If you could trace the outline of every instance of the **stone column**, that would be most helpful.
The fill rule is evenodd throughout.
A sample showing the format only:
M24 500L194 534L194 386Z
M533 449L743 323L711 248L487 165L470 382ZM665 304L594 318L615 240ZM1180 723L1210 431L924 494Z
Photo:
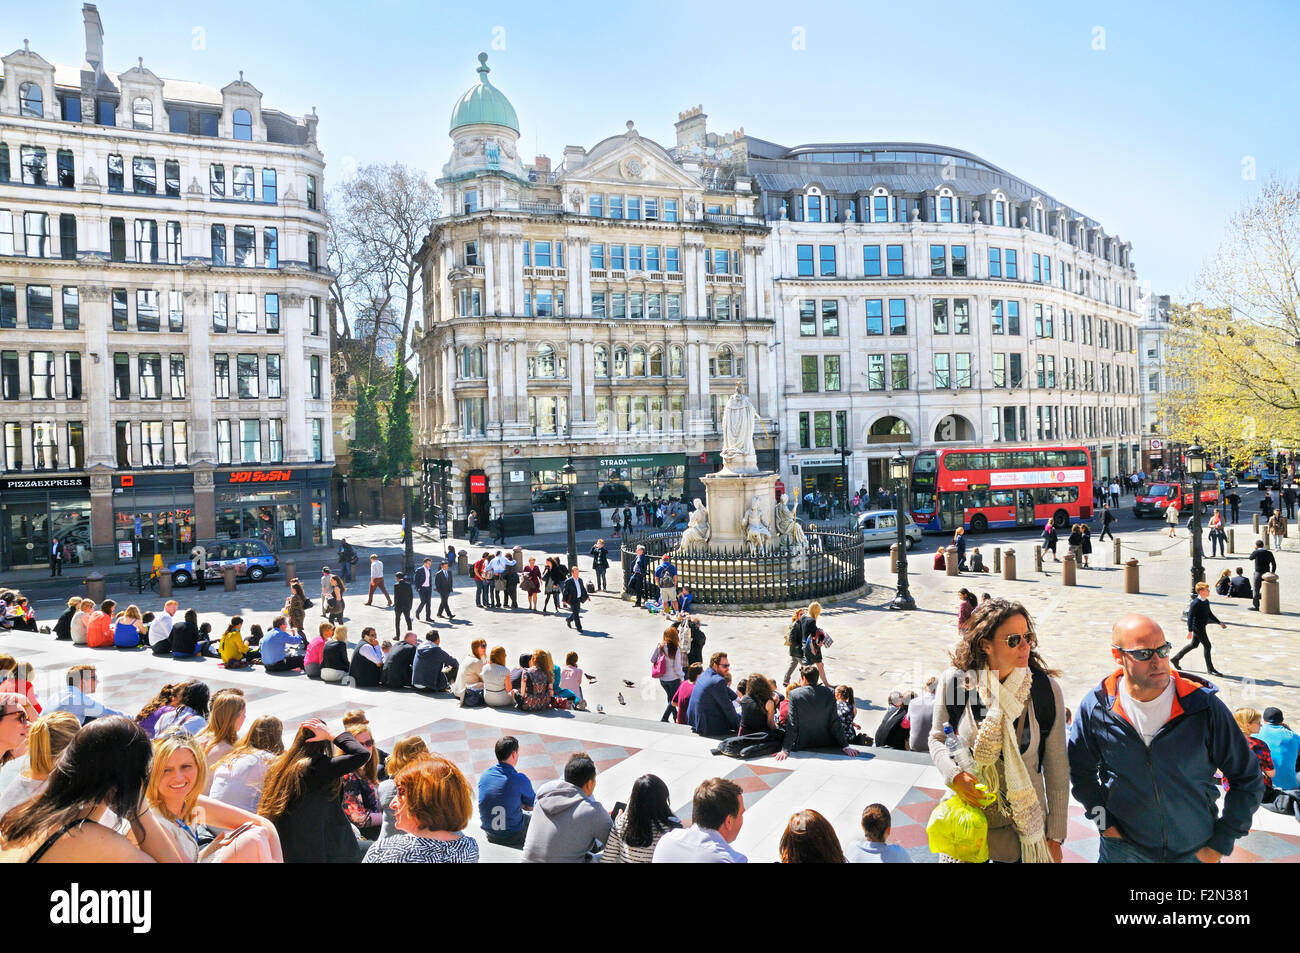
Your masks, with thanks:
M86 430L86 462L88 466L116 467L115 437L110 415L113 397L112 358L108 343L108 329L111 325L109 295L109 288L101 285L82 286L80 297L81 320L85 336L86 359L83 363L83 387L88 415Z
M112 502L112 474L108 472L96 472L101 469L97 467L92 470L90 478L91 520L91 543L95 564L101 566L113 566L115 557L114 550L114 526Z
M496 267L494 248L496 243L495 236L485 235L480 243L482 247L482 263L484 267L485 282L484 289L484 315L497 315L501 313L500 303L498 299L499 294L495 271Z
M195 528L197 540L211 538L216 535L215 518L214 473L210 465L194 468L193 480Z
M284 449L286 461L304 461L310 459L307 416L303 411L307 397L307 379L309 375L304 344L306 336L305 296L293 293L281 296L285 306L281 318L285 336L286 352L282 367L282 391L287 418ZM328 372L328 352L321 355L322 371L322 399L328 396L325 391L331 376ZM206 430L212 432L211 413L196 407L196 415L206 419ZM322 457L328 459L327 448L332 445L332 434L323 434ZM208 409L212 402L204 402Z

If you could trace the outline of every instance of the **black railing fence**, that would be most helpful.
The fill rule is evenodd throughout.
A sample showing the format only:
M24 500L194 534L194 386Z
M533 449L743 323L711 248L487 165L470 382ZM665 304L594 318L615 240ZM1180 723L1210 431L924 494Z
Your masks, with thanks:
M629 580L638 545L644 545L647 554L646 597L658 600L660 592L652 574L666 552L678 570L678 586L687 585L700 605L758 605L807 601L821 597L854 591L864 586L863 540L860 532L824 532L820 530L808 534L808 550L798 555L787 548L774 548L757 555L743 549L725 549L686 553L679 552L680 532L649 532L629 535L621 541L621 560L624 580Z

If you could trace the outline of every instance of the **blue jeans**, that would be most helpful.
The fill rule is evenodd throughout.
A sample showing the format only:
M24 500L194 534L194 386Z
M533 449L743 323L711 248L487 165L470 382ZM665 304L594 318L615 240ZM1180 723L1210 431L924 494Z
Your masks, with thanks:
M1199 863L1194 852L1179 854L1169 854L1163 851L1151 852L1127 840L1121 838L1101 837L1098 863Z

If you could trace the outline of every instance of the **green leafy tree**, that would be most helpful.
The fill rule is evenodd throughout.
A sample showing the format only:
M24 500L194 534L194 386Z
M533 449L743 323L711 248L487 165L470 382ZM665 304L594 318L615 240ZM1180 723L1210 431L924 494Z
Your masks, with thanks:
M376 387L372 385L362 385L358 387L354 419L354 436L350 445L352 460L352 477L375 477L381 475L384 449L376 400Z
M389 407L385 449L384 474L385 480L394 480L412 471L413 463L413 440L410 416L410 404L413 387L408 375L405 361L399 358L394 376L392 392Z

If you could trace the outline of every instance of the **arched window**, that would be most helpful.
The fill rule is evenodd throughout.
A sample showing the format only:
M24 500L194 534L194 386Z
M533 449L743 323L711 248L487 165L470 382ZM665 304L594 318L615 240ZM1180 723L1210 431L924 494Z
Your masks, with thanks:
M878 419L870 425L867 439L867 443L910 443L912 439L911 431L906 422L899 418L892 416L885 416Z
M557 357L554 347L546 342L537 346L534 356L530 357L528 374L529 378L554 378L558 376L563 376L563 361Z
M20 115L26 117L43 118L43 94L39 84L28 82L20 85Z
M478 346L464 346L461 351L461 378L466 379L477 379L485 377L483 348Z
M252 141L252 128L251 115L248 110L241 108L235 110L233 114L233 129L234 139L239 140L248 141Z
M664 373L663 368L663 351L661 347L657 346L652 346L649 352L649 375L655 377L662 377Z
M734 365L733 352L729 346L724 345L718 349L715 364L715 374L712 376L723 377L729 377L734 375Z
M646 349L642 346L638 345L633 347L631 355L631 365L630 376L637 377L643 377L646 373Z
M604 345L595 345L594 352L595 376L599 378L609 378L609 357L608 348Z
M618 378L626 378L628 375L628 353L626 348L622 346L617 346L614 350L614 376Z
M672 345L669 350L669 376L676 377L680 377L684 375L683 360L683 350L681 346L677 345Z
M139 130L153 130L153 103L146 97L136 97L132 104L132 110L133 128Z

